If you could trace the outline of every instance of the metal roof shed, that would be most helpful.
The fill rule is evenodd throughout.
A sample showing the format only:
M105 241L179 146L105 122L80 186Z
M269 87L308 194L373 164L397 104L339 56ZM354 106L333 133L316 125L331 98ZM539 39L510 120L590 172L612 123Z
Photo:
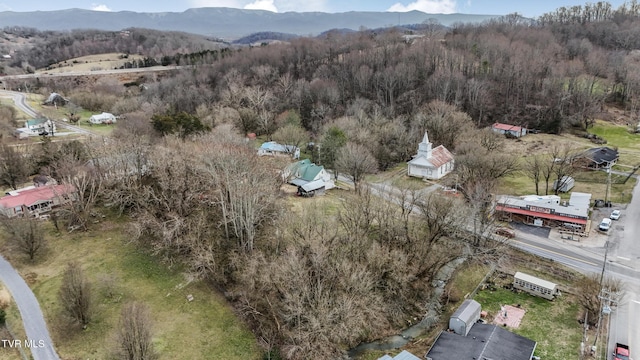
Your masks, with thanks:
M468 334L472 327L480 318L481 306L476 300L466 299L462 304L454 313L450 318L449 323L449 328L453 330L456 334L464 336Z
M420 358L405 350L403 350L403 351L394 357L388 356L390 355L385 355L382 357L378 358L378 360L420 360Z

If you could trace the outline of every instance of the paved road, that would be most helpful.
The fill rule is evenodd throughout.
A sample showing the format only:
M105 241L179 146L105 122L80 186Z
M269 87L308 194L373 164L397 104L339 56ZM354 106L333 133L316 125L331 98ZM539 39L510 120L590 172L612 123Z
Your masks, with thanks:
M59 358L55 350L39 304L32 291L11 265L0 255L0 279L8 289L17 305L21 315L26 333L28 339L20 339L22 347L28 347L32 354L34 360L55 360ZM37 113L26 104L26 97L23 93L7 91L0 91L0 96L12 98L19 109L30 116L36 117ZM25 344L25 340L29 340L29 344Z
M31 290L22 278L8 262L0 255L0 279L8 289L17 305L23 321L25 330L29 343L25 345L25 339L19 339L23 348L28 347L34 360L59 360L48 331L43 315L36 298Z
M22 111L31 117L38 117L38 113L26 103L26 94L21 92L10 91L4 90L0 90L0 97L9 98L13 99L16 106ZM77 133L90 136L95 136L101 138L104 136L93 132L89 130L60 121L56 120L52 120L58 128L65 128L74 132ZM54 134L54 136L69 135L68 133L62 133L60 134Z
M636 280L640 279L640 226L638 222L640 218L640 182L638 182L633 190L632 201L622 212L622 216L619 221L614 222L611 238L613 244L610 253L610 258L613 263L626 267L634 272L636 281L630 280L625 282L625 293L611 317L611 326L609 340L609 352L612 352L616 342L629 344L632 357L636 359L640 358L640 325L636 319L640 319L640 283ZM607 273L611 273L611 267L608 263Z

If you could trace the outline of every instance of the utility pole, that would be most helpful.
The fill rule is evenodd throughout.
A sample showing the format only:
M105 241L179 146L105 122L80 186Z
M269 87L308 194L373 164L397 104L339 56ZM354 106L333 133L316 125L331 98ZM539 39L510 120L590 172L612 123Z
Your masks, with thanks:
M608 247L609 241L605 241L605 252L602 270L599 283L600 287L600 290L598 294L598 320L596 332L594 339L593 348L595 348L597 343L598 337L600 330L602 318L603 310L603 306L602 302L603 298L601 295L604 290L603 286L603 282L606 266L608 251Z
M605 206L607 206L611 182L611 165L609 164L607 168L607 179L605 197Z

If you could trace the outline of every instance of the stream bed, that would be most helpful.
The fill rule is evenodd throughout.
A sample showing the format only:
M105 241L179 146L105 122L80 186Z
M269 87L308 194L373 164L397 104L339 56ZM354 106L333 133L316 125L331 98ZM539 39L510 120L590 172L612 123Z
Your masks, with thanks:
M444 287L446 283L451 277L456 268L464 262L466 258L458 258L445 265L438 271L433 282L434 291L429 300L427 312L421 321L411 326L404 330L399 334L394 335L368 343L362 343L351 349L347 353L349 359L358 359L364 352L373 350L378 351L383 351L396 349L405 345L414 338L422 335L432 328L432 326L438 322L441 308L440 299L444 291Z

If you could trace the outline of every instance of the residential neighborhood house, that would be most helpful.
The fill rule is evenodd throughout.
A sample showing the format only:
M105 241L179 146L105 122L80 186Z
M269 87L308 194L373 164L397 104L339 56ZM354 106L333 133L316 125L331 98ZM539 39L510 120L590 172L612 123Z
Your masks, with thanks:
M491 127L494 132L505 135L511 137L519 138L527 134L527 129L523 127L507 124L499 123L495 122Z
M306 159L294 163L287 167L283 172L283 178L289 183L298 187L298 194L304 196L312 196L318 193L322 193L326 190L334 188L335 184L330 173L327 172L323 167L310 162L310 160Z
M8 192L6 196L0 198L0 214L10 218L18 216L31 216L38 217L48 212L53 208L71 202L75 197L75 188L69 185L47 185L38 187L32 186Z
M285 145L279 144L274 141L269 141L271 142L266 142L261 145L257 152L258 156L291 156L295 159L299 159L300 155L300 149L293 145Z
M598 147L589 149L582 153L578 160L583 160L585 167L596 169L606 169L616 164L616 163L619 158L619 154L617 149L613 149L608 147Z
M466 330L467 334L463 335L450 331L442 331L424 358L428 360L477 359L506 360L531 360L537 345L535 341L511 332L496 325L470 322L470 329ZM479 310L478 305L474 300L472 303L465 301L461 307L469 308L469 310L456 311L452 317L465 313L470 313L464 318L469 320L474 319Z
M43 118L37 119L32 119L25 121L25 127L16 129L15 135L20 139L25 138L31 136L37 136L49 134L53 134L57 131L56 124L49 119Z
M417 154L408 163L408 176L419 177L434 180L440 179L450 173L454 168L454 156L442 145L440 145L434 149L432 147L432 143L429 141L427 132L425 132L422 142L419 144Z
M591 194L576 192L572 192L569 201L561 201L561 197L554 195L543 196L535 195L529 195L517 197L504 195L498 196L496 200L495 212L500 218L511 221L517 221L538 226L544 226L553 227L557 226L566 227L576 230L585 231L590 222L589 217L589 210L591 198Z
M117 117L110 113L103 112L103 113L95 115L93 115L89 118L89 122L92 124L113 124L117 122Z

